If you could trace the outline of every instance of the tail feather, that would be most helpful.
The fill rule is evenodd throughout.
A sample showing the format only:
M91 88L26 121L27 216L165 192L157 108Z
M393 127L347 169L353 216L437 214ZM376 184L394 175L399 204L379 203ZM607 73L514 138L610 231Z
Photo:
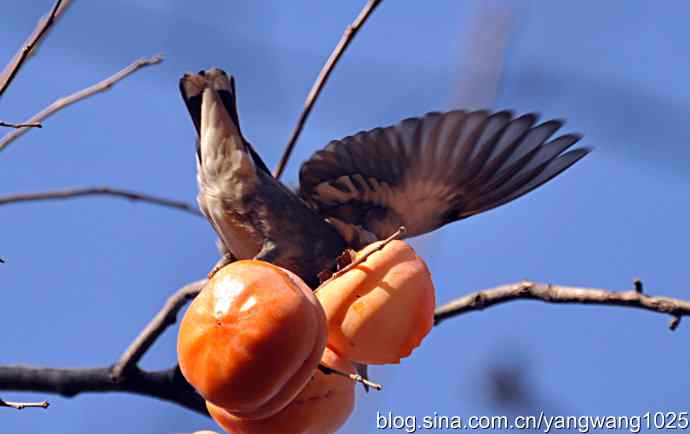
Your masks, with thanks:
M234 78L218 68L213 68L196 74L185 74L180 80L179 86L182 97L188 109L191 118L197 132L197 156L200 165L211 164L217 165L234 161L229 154L236 150L248 153L253 166L260 170L270 173L268 168L253 148L242 136L237 107Z

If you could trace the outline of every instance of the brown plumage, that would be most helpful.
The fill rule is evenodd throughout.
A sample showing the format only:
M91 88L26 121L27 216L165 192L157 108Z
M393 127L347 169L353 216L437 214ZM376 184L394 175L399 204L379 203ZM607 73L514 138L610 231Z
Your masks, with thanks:
M292 270L312 286L318 285L318 273L334 265L335 258L347 247L358 248L375 240L385 238L402 226L406 226L408 237L431 231L445 224L486 211L511 201L533 190L561 173L588 153L586 148L567 150L581 138L573 133L550 139L562 125L562 121L552 120L536 125L537 115L529 114L518 117L507 111L492 113L486 111L434 113L405 120L397 125L359 133L330 143L301 166L299 191L295 193L273 177L258 154L242 135L238 117L234 80L218 68L194 75L185 75L180 82L180 89L197 131L198 204L233 257L263 259Z
M336 230L306 204L293 192L273 177L259 156L241 134L237 112L234 80L219 69L212 69L195 75L185 75L180 82L181 92L198 133L197 152L197 179L199 190L197 200L200 208L212 225L229 253L236 259L255 258L271 262L295 272L312 287L318 285L318 273L333 266L335 258L346 248L345 243Z
M486 111L454 111L445 113L429 113L423 117L406 119L397 125L363 132L334 141L303 164L300 173L300 194L322 214L336 224L352 243L384 238L401 226L406 226L408 237L431 231L445 224L486 211L511 201L533 190L562 172L587 154L590 150L583 148L567 151L581 136L569 133L548 141L563 123L553 119L536 126L537 115L529 114L515 118L510 112L504 111L491 114Z

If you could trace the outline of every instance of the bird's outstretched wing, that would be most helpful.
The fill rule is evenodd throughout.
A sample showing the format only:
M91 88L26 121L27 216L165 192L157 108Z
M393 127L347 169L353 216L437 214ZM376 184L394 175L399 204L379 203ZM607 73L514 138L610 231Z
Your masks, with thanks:
M575 134L567 134L548 140L562 125L562 121L552 120L536 125L537 114L528 114L515 118L511 112L454 111L445 113L430 113L420 118L409 118L394 126L378 128L331 142L302 165L300 172L300 195L342 230L344 226L365 230L381 240L403 225L407 227L407 236L418 235L435 229L445 224L492 209L526 194L558 175L587 154L590 149L582 148L566 151L581 138Z

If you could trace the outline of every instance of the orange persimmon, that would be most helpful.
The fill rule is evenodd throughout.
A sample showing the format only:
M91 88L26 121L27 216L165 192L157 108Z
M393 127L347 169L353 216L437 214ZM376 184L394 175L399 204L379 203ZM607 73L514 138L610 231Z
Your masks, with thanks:
M312 379L297 397L286 407L278 413L268 418L251 420L236 416L207 401L207 408L212 417L223 429L234 434L331 434L336 432L345 422L353 410L355 397L355 384L350 379L333 374L325 374L318 370L313 373ZM354 373L354 368L350 362L326 348L321 363L342 372Z
M185 377L205 399L245 418L264 418L276 413L289 404L308 382L318 364L325 347L326 333L324 312L308 286L298 277L289 271L263 261L253 260L241 260L230 264L218 271L191 304L181 323L178 336L177 349L180 368Z
M328 346L343 356L360 363L373 364L399 363L400 359L410 355L432 328L435 303L434 289L430 273L425 263L405 241L394 240L372 254L362 263L334 279L326 282L315 292L326 313L328 329Z

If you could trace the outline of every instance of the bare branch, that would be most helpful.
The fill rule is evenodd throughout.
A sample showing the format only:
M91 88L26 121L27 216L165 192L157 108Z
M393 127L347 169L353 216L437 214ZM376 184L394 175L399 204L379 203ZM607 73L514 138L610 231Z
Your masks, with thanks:
M303 109L293 130L280 161L275 170L274 175L276 178L280 178L286 166L295 145L299 137L309 115L313 107L335 66L346 49L359 30L364 24L371 14L381 2L381 0L369 0L351 25L347 27L337 45L332 52L326 63L322 68L306 99Z
M204 285L205 279L187 285L171 296L161 310L139 335L114 366L104 368L62 369L21 366L0 366L0 390L31 391L54 393L69 397L86 392L125 392L154 397L175 403L203 414L207 414L203 400L186 381L177 367L162 371L147 372L138 368L136 364L164 330L175 322L177 314L187 301L194 297ZM553 303L587 304L632 307L672 315L671 328L677 327L681 317L690 315L690 302L666 297L651 297L633 290L618 292L601 289L570 287L523 281L472 293L439 307L435 313L435 326L447 319L517 299L530 299ZM319 370L339 374L322 365ZM347 376L360 383L364 378ZM371 387L380 386L373 383Z
M13 408L19 410L26 408L41 408L46 409L50 405L48 401L36 402L16 402L6 401L0 398L0 407L8 407Z
M85 188L79 188L45 192L19 194L0 196L0 206L16 203L47 200L68 199L86 196L109 196L120 197L135 201L139 201L177 209L199 216L204 216L196 207L188 203L121 189L117 189L109 187L89 187Z
M207 282L207 279L203 279L184 286L169 298L163 307L159 312L147 325L126 350L112 369L112 375L117 378L130 369L136 366L141 358L155 342L158 337L170 326L176 323L179 310L190 300L198 294Z
M143 58L139 59L110 77L87 88L57 100L25 122L27 124L40 123L56 112L68 106L93 95L108 90L116 83L144 67L160 63L163 59L160 54L151 58ZM19 128L4 136L0 141L0 151L8 145L26 132L30 128Z
M0 127L15 128L15 129L20 128L42 128L42 124L38 123L10 123L2 121L0 121Z
M618 292L603 289L572 287L524 281L472 293L452 301L436 309L434 318L436 325L447 319L470 312L484 309L499 304L514 300L522 299L537 300L549 303L566 304L598 305L619 306L641 309L673 316L668 328L674 330L678 326L681 317L690 315L690 301L658 296L649 296L636 290L643 287L641 282L635 284L636 289Z
M18 72L29 56L33 54L41 40L45 36L56 21L57 18L62 14L69 4L70 0L57 0L49 14L41 19L32 33L24 45L15 55L12 61L8 64L0 77L0 96L2 96L16 76Z
M0 390L34 391L57 394L66 397L73 397L81 393L106 392L124 392L153 397L174 403L203 414L207 414L203 398L188 384L177 367L161 371L144 371L137 369L130 370L123 376L119 378L111 377L111 367L93 368L46 368L21 365L13 366L0 366Z

